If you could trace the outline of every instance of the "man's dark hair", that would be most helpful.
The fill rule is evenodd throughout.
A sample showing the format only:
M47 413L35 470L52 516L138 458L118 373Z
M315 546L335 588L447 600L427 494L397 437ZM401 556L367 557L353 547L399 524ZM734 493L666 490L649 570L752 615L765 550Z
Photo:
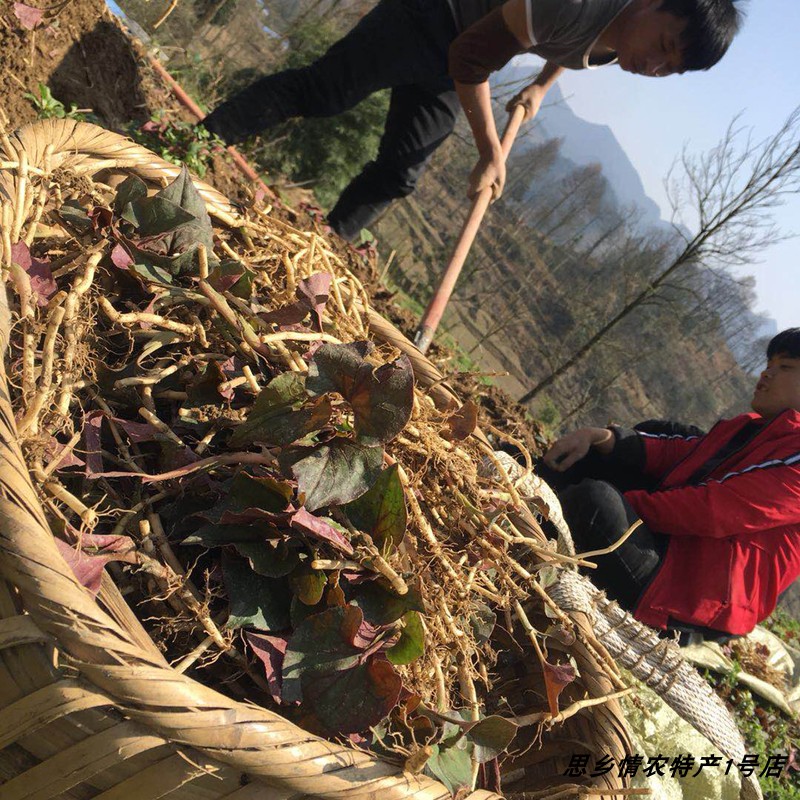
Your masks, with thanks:
M767 349L767 360L775 356L787 356L793 358L800 358L800 328L791 328L778 333L769 343Z
M663 0L659 10L687 20L687 25L682 35L683 69L690 71L707 70L714 66L724 56L740 27L742 15L732 0Z

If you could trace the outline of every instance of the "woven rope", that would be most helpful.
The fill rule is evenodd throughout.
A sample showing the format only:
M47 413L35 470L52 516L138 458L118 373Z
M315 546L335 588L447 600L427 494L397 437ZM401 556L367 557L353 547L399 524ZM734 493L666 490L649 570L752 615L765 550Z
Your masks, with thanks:
M740 761L745 752L745 745L735 721L719 697L691 664L684 659L677 645L661 638L650 628L637 620L594 586L589 578L573 571L562 571L557 584L548 589L551 596L563 610L588 613L597 637L615 660L651 689L681 717L702 734L728 758ZM547 483L535 474L520 482L518 488L523 498L539 497L547 507L550 520L558 532L558 551L575 555L573 540L557 497ZM523 469L509 454L499 452L495 454L512 478L519 478ZM742 800L751 800L762 797L757 781L744 779L742 785ZM487 474L493 473L487 464Z
M591 616L597 637L615 659L655 692L681 717L701 733L728 758L739 762L746 751L741 734L732 716L719 697L691 664L685 660L676 644L660 638L655 631L640 622L594 586L588 578L573 571L562 571L557 583L549 588L550 595L562 608L585 612ZM741 800L754 800L762 796L758 782L752 777L742 779Z

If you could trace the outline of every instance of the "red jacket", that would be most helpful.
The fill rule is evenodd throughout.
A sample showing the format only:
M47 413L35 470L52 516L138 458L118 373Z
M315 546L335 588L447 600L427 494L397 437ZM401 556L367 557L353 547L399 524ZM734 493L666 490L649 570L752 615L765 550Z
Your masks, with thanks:
M645 448L645 473L661 479L657 492L631 491L624 495L651 530L671 536L663 563L637 604L634 616L653 627L664 628L670 618L736 634L748 633L774 610L778 596L800 573L800 412L788 410L769 421L739 450L730 455L700 484L688 485L689 477L751 420L761 420L756 413L718 422L704 437L656 436L641 434Z

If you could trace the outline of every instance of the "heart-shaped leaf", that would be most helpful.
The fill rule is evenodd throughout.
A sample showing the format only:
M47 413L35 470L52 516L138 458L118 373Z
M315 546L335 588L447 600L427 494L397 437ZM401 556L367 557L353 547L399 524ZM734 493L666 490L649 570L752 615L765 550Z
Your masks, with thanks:
M223 499L212 508L198 513L202 517L215 524L229 525L233 524L250 523L257 520L275 521L280 518L273 516L286 511L292 492L291 487L286 484L269 477L255 477L243 471L236 474L232 480L226 484ZM248 514L251 510L256 513Z
M222 560L223 578L230 604L230 612L226 628L251 627L268 631L280 631L289 628L289 593L284 584L254 572L247 560L231 555L223 551Z
M135 224L135 220L124 216L127 207L147 197L147 186L144 181L137 176L133 175L129 175L118 187L113 206L116 214L123 217Z
M252 542L240 542L235 543L236 551L248 560L251 567L256 573L273 578L279 578L288 575L297 568L300 562L300 556L298 550L288 546L286 542L277 541L273 542L256 541Z
M257 442L281 446L287 445L325 426L330 418L331 407L327 399L321 398L310 404L303 377L293 372L286 372L277 376L260 392L246 420L234 432L230 441L233 446L244 446Z
M346 506L346 514L356 528L370 534L374 542L386 555L401 543L405 534L407 525L407 512L403 487L399 477L399 466L394 464L383 471L372 487L360 497Z
M403 682L390 663L379 658L374 658L348 669L303 677L303 699L330 734L344 734L364 731L381 721L397 703Z
M397 665L409 664L424 653L424 630L420 616L417 612L412 611L403 616L403 625L398 642L386 651L386 656L391 663Z
M353 606L330 608L306 618L295 630L289 640L283 667L283 698L288 702L303 700L303 687L300 680L304 676L316 676L354 667L363 651L352 643L363 619L360 610Z
M316 570L305 564L300 564L289 577L289 584L294 595L304 604L308 606L314 606L321 600L327 580L324 572Z
M450 746L446 748L443 743L431 746L432 752L426 763L424 772L430 776L439 780L449 789L454 796L462 789L472 787L472 768L471 747L467 739L460 739Z
M413 404L413 371L406 355L391 363L376 368L365 359L374 348L370 342L357 342L345 344L324 344L316 350L312 358L305 388L312 394L320 395L332 391L340 393L353 409L356 434L363 440L373 442L388 442L404 428L410 418Z
M289 471L297 481L299 493L305 496L304 504L310 512L325 506L341 505L351 502L368 490L380 475L383 458L383 448L369 446L348 438L336 437L330 441L312 448L292 448L281 453L280 460L285 471Z
M425 612L419 582L409 584L409 591L403 596L396 595L377 582L371 581L349 589L348 594L348 600L362 611L365 620L375 626L388 625L398 620L410 611Z
M481 720L468 730L467 737L474 745L474 758L479 763L485 763L497 757L507 749L516 735L518 727L514 722L496 715L492 715Z

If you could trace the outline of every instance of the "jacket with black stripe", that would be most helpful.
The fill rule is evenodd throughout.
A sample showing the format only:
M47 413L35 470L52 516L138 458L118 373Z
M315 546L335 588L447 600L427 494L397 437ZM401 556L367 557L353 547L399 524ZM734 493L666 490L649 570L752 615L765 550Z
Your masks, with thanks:
M753 413L718 422L705 436L656 436L625 431L614 450L643 453L644 472L661 480L656 491L629 490L624 496L651 530L670 535L669 544L661 566L636 605L635 617L652 626L665 629L669 618L735 634L746 634L774 610L779 595L800 575L800 411L788 410L763 423L757 433L698 482L695 474L750 422L762 423L762 418ZM636 447L631 449L629 438L636 436Z

